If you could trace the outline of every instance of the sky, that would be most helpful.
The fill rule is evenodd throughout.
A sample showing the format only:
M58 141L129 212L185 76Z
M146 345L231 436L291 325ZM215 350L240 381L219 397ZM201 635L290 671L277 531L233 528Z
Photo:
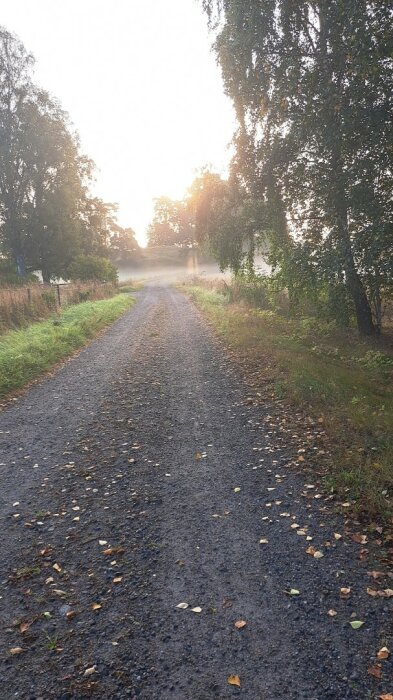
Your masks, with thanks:
M94 194L119 205L118 219L121 225L133 227L140 243L145 244L145 231L152 217L154 198L163 195L180 199L199 169L207 165L224 174L230 159L229 144L235 130L235 119L230 100L225 96L220 72L211 48L213 37L208 31L206 19L197 0L2 0L0 23L17 35L36 58L35 81L60 100L80 135L83 152L93 159L97 167Z

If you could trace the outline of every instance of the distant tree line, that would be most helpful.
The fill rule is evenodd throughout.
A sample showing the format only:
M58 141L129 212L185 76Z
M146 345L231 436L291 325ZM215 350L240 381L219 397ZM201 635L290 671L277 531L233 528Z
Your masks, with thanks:
M57 277L67 277L72 269L78 269L86 274L94 268L92 259L130 255L138 246L132 229L121 229L116 220L116 207L90 194L89 190L94 168L92 161L80 153L80 144L67 115L56 99L35 84L32 76L34 60L17 37L0 26L0 271L13 271L22 278L32 271L41 271L45 283ZM96 270L103 270L102 264L96 260ZM85 270L83 264L84 255L88 257Z
M234 141L236 149L228 182L207 174L196 195L196 235L209 241L221 264L243 274L253 274L252 262L257 248L264 250L276 276L287 290L293 304L302 297L320 298L339 322L346 323L353 314L362 335L380 331L384 301L393 298L393 237L392 216L393 166L392 112L393 100L393 10L391 0L201 0L216 35L214 47L223 76L226 91L232 100L236 111L238 128Z

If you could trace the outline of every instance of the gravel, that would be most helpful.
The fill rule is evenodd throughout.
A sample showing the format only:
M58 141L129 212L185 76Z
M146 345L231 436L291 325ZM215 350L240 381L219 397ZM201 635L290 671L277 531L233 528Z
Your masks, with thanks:
M205 700L241 697L248 700L360 700L393 691L391 660L381 661L382 678L378 680L367 672L376 662L376 652L392 638L389 600L367 595L366 588L375 584L366 573L375 566L358 558L360 546L346 536L343 523L313 485L287 466L293 457L271 429L270 408L247 402L248 392L217 340L188 299L163 285L151 285L138 294L138 303L90 346L3 411L0 417L2 487L0 497L2 519L0 615L2 698L137 698L143 700ZM318 559L305 552L310 545L325 555ZM227 684L230 675L239 675L241 688ZM357 631L350 626L351 619L365 622ZM341 587L352 588L348 597L340 597ZM234 628L237 620L247 621L242 630Z

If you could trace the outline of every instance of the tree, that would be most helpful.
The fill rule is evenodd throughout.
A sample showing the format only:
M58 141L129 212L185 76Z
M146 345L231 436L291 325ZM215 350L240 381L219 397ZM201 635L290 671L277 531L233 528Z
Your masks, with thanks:
M391 214L392 168L392 125L390 117L392 88L391 5L387 0L317 0L313 2L286 0L204 0L203 5L213 23L215 12L220 14L215 48L223 73L226 90L234 102L239 124L234 169L245 185L250 195L264 201L273 216L269 227L277 263L295 261L300 249L319 279L333 285L344 283L354 306L360 333L368 334L375 332L370 303L373 288L389 285L387 264L392 244ZM370 249L370 236L376 242Z
M147 231L148 238L150 246L171 246L175 245L183 247L194 245L194 240L193 221L187 209L185 202L172 200L168 197L163 196L155 200L153 220Z
M108 260L99 256L89 255L82 255L75 258L69 266L68 272L70 280L81 281L117 282L117 271L113 264Z
M2 223L2 236L5 249L12 257L20 274L26 274L24 243L23 239L24 219L23 208L30 185L29 172L25 156L29 147L26 137L29 108L33 100L34 92L30 74L34 59L25 49L21 42L0 26L0 212Z

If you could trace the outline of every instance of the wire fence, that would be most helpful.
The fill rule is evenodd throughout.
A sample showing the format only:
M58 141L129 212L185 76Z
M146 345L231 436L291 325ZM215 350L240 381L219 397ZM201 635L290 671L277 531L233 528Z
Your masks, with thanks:
M44 284L34 284L24 287L13 286L5 287L0 287L0 332L20 328L32 321L41 320L67 306L84 302L109 298L117 292L117 285L112 283L86 282L74 283Z

